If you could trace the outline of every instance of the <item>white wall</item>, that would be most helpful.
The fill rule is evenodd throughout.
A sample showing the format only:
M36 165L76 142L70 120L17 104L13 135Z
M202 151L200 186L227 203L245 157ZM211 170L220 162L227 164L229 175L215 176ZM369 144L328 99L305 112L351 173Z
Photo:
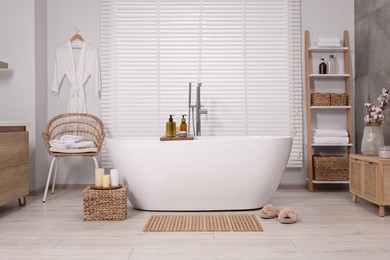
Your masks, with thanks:
M99 48L100 0L0 0L0 35L8 37L0 42L0 59L8 62L13 69L12 73L6 72L0 72L0 120L21 120L31 122L30 133L30 144L31 153L38 149L34 159L33 172L36 168L37 174L33 173L33 182L30 186L33 190L41 189L47 175L49 157L44 162L40 159L44 154L41 149L41 139L40 135L47 120L57 114L66 112L69 89L68 81L64 80L58 100L49 92L52 78L55 47L69 39L74 33L74 28L78 27L83 38ZM313 39L317 36L341 36L343 30L349 30L352 57L354 53L354 0L302 0L302 31L309 30ZM78 158L75 159L64 159L68 164L61 163L60 168L61 172L58 177L58 183L75 184L93 183L93 164L86 159ZM306 167L299 169L288 168L282 179L282 185L304 185L307 174ZM92 80L86 86L88 112L101 116L100 101L93 95ZM45 34L38 29L45 26L45 15L39 12L47 6L47 41L45 45L40 35ZM41 60L46 46L46 62ZM47 108L46 117L38 116L45 113ZM355 63L352 58L351 68ZM44 75L46 70L48 75Z

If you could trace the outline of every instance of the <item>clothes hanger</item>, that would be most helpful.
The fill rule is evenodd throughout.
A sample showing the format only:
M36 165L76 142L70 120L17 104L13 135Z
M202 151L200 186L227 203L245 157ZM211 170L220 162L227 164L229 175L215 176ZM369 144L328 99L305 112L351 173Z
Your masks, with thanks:
M72 37L70 40L71 43L76 40L80 40L81 42L85 42L84 41L83 37L79 34L79 30L76 26L75 31L77 30L77 31ZM81 45L77 45L73 46L72 44L72 48L75 49L81 49Z

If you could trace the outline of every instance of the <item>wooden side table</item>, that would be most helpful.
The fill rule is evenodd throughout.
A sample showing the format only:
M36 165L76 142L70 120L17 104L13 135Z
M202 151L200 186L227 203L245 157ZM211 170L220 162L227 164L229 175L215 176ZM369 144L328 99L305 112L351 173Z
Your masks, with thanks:
M365 199L379 205L379 216L382 217L385 215L385 206L390 204L390 159L382 159L377 156L368 156L357 154L351 154L349 162L350 163L349 172L350 182L349 189L352 194L352 202L356 203L358 197Z

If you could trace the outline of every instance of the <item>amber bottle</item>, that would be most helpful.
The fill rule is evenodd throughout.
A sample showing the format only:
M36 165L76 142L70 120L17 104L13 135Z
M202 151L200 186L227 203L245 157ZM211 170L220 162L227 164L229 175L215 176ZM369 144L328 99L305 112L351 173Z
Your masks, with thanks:
M324 60L324 58L319 59L321 60L320 64L319 65L319 74L327 74L327 66Z
M187 132L187 126L185 116L187 115L182 115L182 117L180 127L180 131L184 131Z

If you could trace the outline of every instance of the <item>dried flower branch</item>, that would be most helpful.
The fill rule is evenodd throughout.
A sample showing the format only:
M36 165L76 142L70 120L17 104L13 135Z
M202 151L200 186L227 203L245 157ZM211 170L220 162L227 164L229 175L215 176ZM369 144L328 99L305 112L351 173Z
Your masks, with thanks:
M383 118L382 112L387 108L388 104L387 99L388 101L388 96L389 90L383 89L382 90L382 94L378 97L377 101L379 102L379 107L374 104L369 103L365 103L364 105L368 113L364 118L365 123L367 124L382 125L384 116Z

